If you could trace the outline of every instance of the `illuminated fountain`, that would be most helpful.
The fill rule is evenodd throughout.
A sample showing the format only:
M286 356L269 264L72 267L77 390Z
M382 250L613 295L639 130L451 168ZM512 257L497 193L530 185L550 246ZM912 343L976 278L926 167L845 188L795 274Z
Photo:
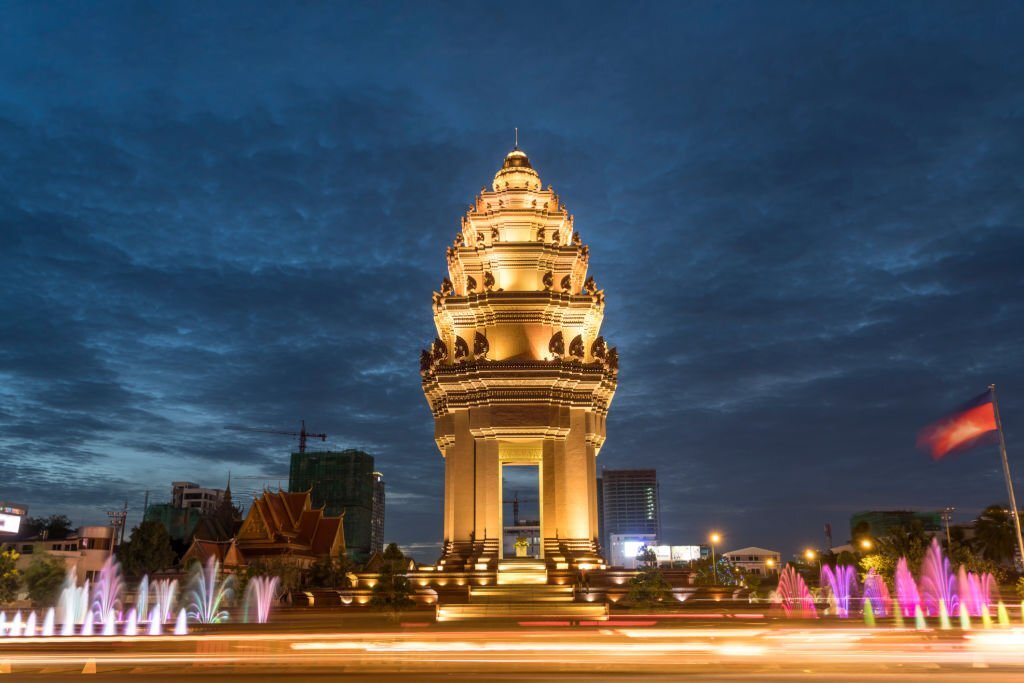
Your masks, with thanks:
M850 613L850 605L851 599L855 599L857 591L857 578L855 568L849 565L837 565L834 569L828 565L824 565L821 570L821 586L829 590L829 602L832 613L842 618L847 618Z
M135 603L135 611L138 621L144 621L148 612L148 608L150 588L148 575L144 575L141 580L137 588Z
M945 618L959 613L959 601L956 588L956 579L951 570L949 561L945 557L937 540L933 538L924 558L922 565L919 589L926 616Z
M211 556L205 566L195 562L190 571L188 608L187 616L199 623L206 624L225 622L230 618L225 606L233 595L234 576L228 575L219 580L220 564Z
M813 618L817 616L813 598L803 579L792 565L788 565L781 573L777 591L777 596L787 617L796 616L807 618Z
M865 612L870 608L873 616L880 617L885 617L889 615L890 606L891 600L889 591L882 577L877 574L872 567L864 578L863 591L864 608Z
M121 574L120 564L111 555L102 567L96 582L93 587L91 609L98 619L104 626L105 630L120 617L122 606L122 595L124 584Z
M257 576L250 580L246 590L244 605L244 620L247 624L250 620L250 614L254 615L256 623L267 623L272 604L276 596L280 581L278 577ZM255 612L250 611L255 607Z
M916 582L908 568L906 558L901 557L897 563L894 580L897 596L898 608L904 617L916 617L919 609L923 612L922 604Z
M178 588L178 580L161 579L153 582L154 605L158 608L156 612L159 621L165 622L170 621L171 617L174 612L174 606ZM150 619L155 618L151 615Z
M957 578L960 600L970 615L983 618L985 614L990 614L992 587L995 578L989 573L978 575L967 571L962 565L958 572Z

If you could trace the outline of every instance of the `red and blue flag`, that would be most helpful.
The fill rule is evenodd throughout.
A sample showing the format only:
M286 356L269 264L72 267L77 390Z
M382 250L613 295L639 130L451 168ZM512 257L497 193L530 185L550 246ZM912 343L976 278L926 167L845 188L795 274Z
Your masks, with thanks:
M918 435L917 447L929 452L933 459L938 459L951 452L966 450L985 443L993 443L996 435L997 426L992 393L987 391L962 406L956 411L921 430Z

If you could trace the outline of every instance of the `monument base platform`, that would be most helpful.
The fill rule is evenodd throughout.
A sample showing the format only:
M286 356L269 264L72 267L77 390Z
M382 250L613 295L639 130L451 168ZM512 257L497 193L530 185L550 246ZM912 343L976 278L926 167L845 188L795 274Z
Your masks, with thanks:
M527 558L511 558L499 561L494 585L470 585L467 592L468 602L440 601L437 607L436 617L438 622L481 619L582 620L602 621L608 619L609 609L605 602L577 602L575 586L563 582L549 583L547 564L542 560Z

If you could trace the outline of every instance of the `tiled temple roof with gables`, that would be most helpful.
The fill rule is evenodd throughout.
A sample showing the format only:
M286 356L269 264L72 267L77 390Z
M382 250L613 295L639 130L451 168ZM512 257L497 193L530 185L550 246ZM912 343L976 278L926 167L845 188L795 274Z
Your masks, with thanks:
M324 515L323 508L312 508L310 492L267 491L255 499L238 534L237 542L247 559L256 554L290 554L308 557L335 556L345 548L342 517L329 517Z

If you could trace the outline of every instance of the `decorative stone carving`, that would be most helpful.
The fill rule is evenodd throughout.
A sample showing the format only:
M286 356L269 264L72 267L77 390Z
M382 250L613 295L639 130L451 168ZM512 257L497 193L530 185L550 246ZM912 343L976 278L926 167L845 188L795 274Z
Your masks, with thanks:
M549 342L549 352L558 357L562 357L565 352L563 333L559 331L552 336Z
M453 296L455 293L454 285L448 277L446 277L442 280L441 287L441 293L443 297Z
M560 286L563 291L571 292L572 286L572 279L571 275L566 275L561 279Z
M420 359L420 370L421 376L430 372L433 364L433 359L430 351L422 349Z
M454 347L454 358L457 362L463 360L469 356L469 348L467 342L460 336L456 336Z
M471 276L467 276L466 280L466 284L467 292L475 292L477 287L477 283L475 279Z
M554 231L552 234L552 238L551 240L552 244L558 244L559 242L559 235L558 231Z
M613 347L608 350L607 357L607 367L615 374L617 374L619 369L619 360L617 348Z
M489 271L484 271L484 288L488 291L492 291L496 283L493 274Z
M572 244L576 246L581 246L582 242L581 238L578 232L574 232L572 238Z
M589 259L589 245L583 245L580 249L581 259L585 261Z
M448 358L448 346L439 338L435 338L434 342L433 342L431 351L432 357L435 363L442 362Z
M591 347L591 356L603 362L606 360L608 350L606 342L603 336L598 336L594 341Z
M456 235L454 242L455 247L461 247L465 245L465 237L461 232Z
M593 277L591 276L586 279L583 288L584 291L592 296L596 296L598 291L596 283Z
M569 355L575 358L582 359L585 355L585 347L582 335L578 335L570 342L569 351Z
M543 227L538 229L537 234L537 241L539 242L543 242L545 238L545 231Z
M492 226L491 231L491 236L492 242L498 242L500 235L498 228Z
M553 275L552 271L548 271L542 276L542 281L545 291L550 291L553 286Z
M473 352L475 357L480 358L485 358L489 350L489 343L486 337L477 330L474 337L474 347Z
M480 232L476 232L476 246L481 247L485 245L485 238L484 233Z

